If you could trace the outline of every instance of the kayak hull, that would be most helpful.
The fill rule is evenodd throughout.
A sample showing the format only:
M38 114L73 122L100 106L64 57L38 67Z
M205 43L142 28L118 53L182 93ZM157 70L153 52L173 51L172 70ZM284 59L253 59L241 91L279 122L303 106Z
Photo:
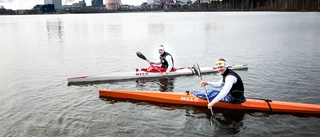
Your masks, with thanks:
M141 69L136 71L128 72L123 72L109 73L100 75L82 76L72 77L67 79L68 81L68 83L77 82L87 82L104 81L119 80L130 79L149 78L162 77L162 74L158 72L149 72L145 71L145 67ZM170 72L167 76L171 76L188 75L193 75L195 74L194 70L190 67L184 67L182 68L177 68L174 72ZM201 73L217 73L217 69L214 67L201 67ZM248 65L232 65L234 66L229 66L229 68L235 70L239 70L248 69Z
M259 111L267 112L284 113L294 113L305 114L320 115L320 105L314 104L299 103L279 101L275 101L260 99L252 99L248 98L246 101L240 104L236 104L225 102L218 102L212 107L217 108L232 109L236 110ZM186 105L198 106L207 107L207 100L201 99L190 93L189 94L179 93L164 92L144 91L119 90L99 90L100 97L109 97L116 98L129 99L143 101L148 101L153 102L173 104Z

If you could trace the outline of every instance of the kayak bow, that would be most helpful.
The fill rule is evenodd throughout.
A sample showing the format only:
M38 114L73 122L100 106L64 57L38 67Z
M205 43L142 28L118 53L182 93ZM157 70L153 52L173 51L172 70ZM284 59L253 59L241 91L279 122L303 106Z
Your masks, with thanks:
M116 98L129 99L143 101L148 101L153 102L173 104L186 105L198 106L207 107L207 100L201 99L190 93L186 92L186 94L182 93L161 92L147 91L142 91L120 90L99 90L100 97L109 97ZM238 110L257 111L269 112L282 113L292 113L307 114L320 115L320 105L315 104L297 103L291 102L275 101L259 99L252 99L248 98L246 101L240 104L236 104L225 102L220 102L216 103L213 107L217 108L232 109Z

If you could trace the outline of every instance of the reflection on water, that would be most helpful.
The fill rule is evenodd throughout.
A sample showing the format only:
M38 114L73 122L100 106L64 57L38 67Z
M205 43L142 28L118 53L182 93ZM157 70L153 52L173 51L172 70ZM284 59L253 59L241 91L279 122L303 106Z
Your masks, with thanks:
M148 27L148 34L151 35L163 35L165 31L165 25L163 24L158 23L156 24L149 24Z
M48 37L50 42L48 43L57 43L58 41L59 45L62 45L64 36L63 37L64 31L63 22L59 18L57 19L47 19L46 21L46 25Z
M159 91L164 92L173 92L174 86L174 80L173 78L169 79L171 78L163 78L158 80L160 84L159 87L160 85Z
M247 113L240 111L236 111L221 109L215 109L214 113L215 113L214 117L213 117L208 109L204 107L202 107L178 105L167 104L154 102L147 102L128 99L123 99L108 97L100 97L100 99L104 101L108 104L112 104L126 102L130 102L136 105L149 107L150 105L155 106L161 109L170 111L175 110L175 111L171 113L180 112L176 110L185 110L185 116L184 114L186 121L182 123L181 123L183 127L189 127L192 125L210 125L210 126L206 128L212 128L214 132L214 136L234 135L238 133L246 128L244 125L243 120L245 116ZM209 123L194 123L197 122L189 118L204 119Z
M231 113L233 112L224 112L222 113L216 113L214 118L212 118L212 123L213 121L215 135L218 136L231 135L239 133L241 130L245 129L242 119L243 121L245 114L244 112Z
M162 103L152 102L147 102L135 100L127 99L123 99L107 97L100 97L100 99L108 104L124 103L129 102L133 104L133 107L138 107L134 105L136 105L144 107L149 108L153 106L160 109L170 111L170 114L159 117L159 119L167 119L172 113L175 115L184 115L181 122L175 126L180 126L182 129L187 130L191 129L200 128L200 129L205 128L213 131L213 136L230 136L239 134L247 128L250 124L244 122L245 117L262 117L266 118L275 115L282 115L280 114L273 114L266 112L256 112L236 110L218 109L214 109L214 116L212 116L210 112L207 108L203 107L192 106L184 105L175 105ZM300 117L301 116L293 114L292 116ZM185 114L179 114L183 112Z
M116 85L114 86L118 88L117 85L119 85L119 83L127 83L128 86L130 86L133 84L135 84L137 89L138 88L141 91L149 91L151 90L165 92L173 92L174 88L174 78L140 78L142 79L138 79L132 80L133 79L122 80L118 80L100 81L96 81L90 82L92 81L86 82L69 82L68 81L67 86L79 86L84 87L102 85L111 85L109 86ZM109 88L114 88L112 87L111 87Z
M151 85L151 88L154 89L154 88L162 92L173 92L174 88L174 78L156 78L154 79L137 79L136 82L136 87L139 89L149 90L145 88L148 87Z

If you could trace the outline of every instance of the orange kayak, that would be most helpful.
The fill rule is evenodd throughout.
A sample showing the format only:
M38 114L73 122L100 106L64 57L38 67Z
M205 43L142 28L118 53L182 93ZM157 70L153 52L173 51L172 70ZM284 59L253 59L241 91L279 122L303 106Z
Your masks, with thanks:
M99 90L100 97L108 97L126 99L154 102L162 103L175 104L184 105L201 106L206 107L208 103L207 104L207 100L199 98L192 94L187 92L185 93L158 92L150 91L142 91L120 90ZM276 101L261 99L253 99L247 98L246 101L240 104L236 104L225 102L219 102L214 105L214 108L234 109L237 110L260 111L268 112L283 113L294 113L307 114L320 115L320 105L314 104L298 103L290 102Z

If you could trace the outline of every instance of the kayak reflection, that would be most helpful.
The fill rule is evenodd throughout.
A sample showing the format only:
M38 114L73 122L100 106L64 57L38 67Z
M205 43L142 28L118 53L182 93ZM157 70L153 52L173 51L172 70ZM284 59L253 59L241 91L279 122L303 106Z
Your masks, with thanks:
M238 133L244 129L245 129L243 122L243 121L245 114L244 112L236 112L238 113L230 112L223 112L221 113L216 113L214 118L212 118L212 124L213 122L215 136L220 136L233 135Z
M247 113L243 111L235 111L223 109L214 109L214 116L211 115L210 110L209 112L207 108L194 107L190 107L190 106L185 108L186 110L186 116L195 117L200 119L199 114L205 114L207 119L208 119L208 127L206 128L212 128L214 132L214 136L232 136L237 134L246 128L244 125L243 120L245 116Z
M174 86L174 80L172 77L171 79L167 78L163 78L158 80L160 84L159 91L164 92L173 92Z
M155 79L137 79L136 81L136 85L137 89L142 90L152 90L164 92L173 92L174 88L174 78L157 78Z
M214 136L230 136L238 134L240 132L245 129L245 127L243 122L244 116L248 113L246 113L242 111L236 111L221 109L214 109L215 117L210 117L212 116L210 112L207 108L203 107L189 106L173 105L169 104L165 104L154 102L145 102L134 100L123 99L108 97L101 97L100 99L104 101L108 104L113 104L127 102L133 103L134 105L143 106L149 107L151 105L164 110L173 111L172 113L180 113L181 111L179 110L184 110L184 114L185 118L181 124L182 127L188 129L192 129L201 127L202 128L208 128L213 130L214 134Z

